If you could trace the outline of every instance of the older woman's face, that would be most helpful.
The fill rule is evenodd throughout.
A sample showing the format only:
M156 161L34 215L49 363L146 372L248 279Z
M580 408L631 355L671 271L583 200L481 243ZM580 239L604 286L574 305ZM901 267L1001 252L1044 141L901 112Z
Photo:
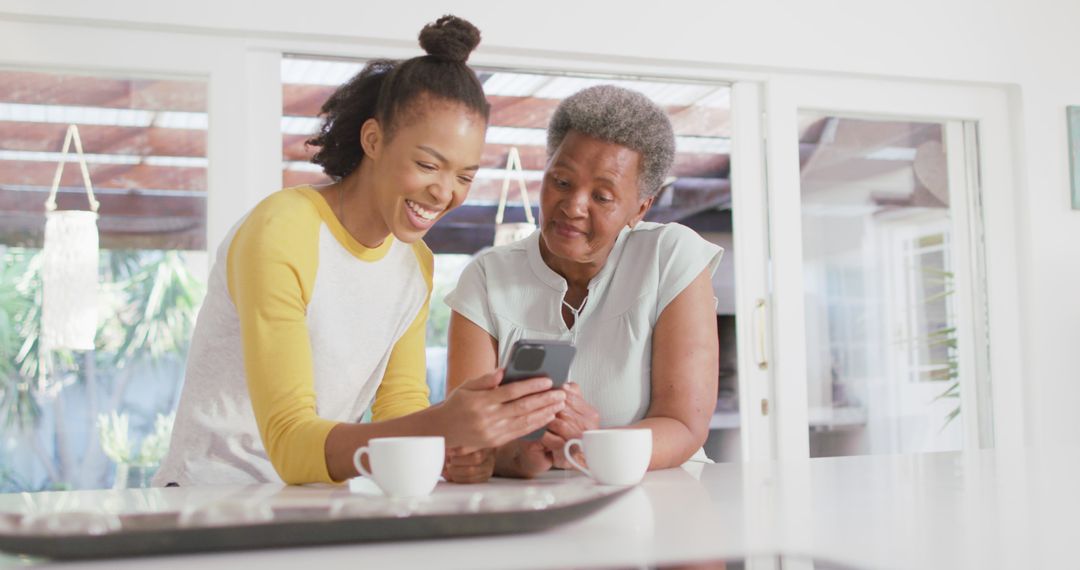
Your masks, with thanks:
M551 158L544 176L541 194L541 236L548 252L561 260L576 263L604 263L622 228L641 220L653 199L639 199L638 176L641 158L638 152L617 144L600 140L571 130Z

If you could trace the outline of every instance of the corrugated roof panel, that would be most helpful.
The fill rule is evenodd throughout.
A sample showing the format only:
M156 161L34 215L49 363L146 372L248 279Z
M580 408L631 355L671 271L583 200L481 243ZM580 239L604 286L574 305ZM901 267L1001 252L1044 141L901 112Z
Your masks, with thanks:
M282 61L281 68L282 82L290 84L330 85L335 86L343 84L364 68L365 62L360 62L308 59L285 57Z
M150 125L154 115L152 111L94 107L0 103L0 121L38 122L51 123L105 125L145 127Z
M484 83L484 90L486 95L518 96L519 97L534 96L537 91L542 88L554 78L543 75L503 72L495 72Z
M321 119L317 118L285 116L281 120L281 129L283 134L298 135L311 135L317 132L321 125Z

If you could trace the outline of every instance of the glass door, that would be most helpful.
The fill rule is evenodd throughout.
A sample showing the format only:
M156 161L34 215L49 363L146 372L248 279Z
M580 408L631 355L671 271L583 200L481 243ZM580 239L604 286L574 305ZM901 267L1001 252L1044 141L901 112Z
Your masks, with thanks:
M799 118L801 237L809 442L811 456L955 450L962 448L959 364L961 354L976 347L960 345L953 244L955 210L950 200L942 123L905 120L852 118L803 110Z
M993 446L1002 426L1010 442L1017 437L1013 420L1020 412L1001 398L1019 389L1008 357L991 359L990 345L1009 336L990 326L1005 327L1016 307L1005 294L1009 283L992 287L986 253L1001 237L989 235L988 223L1008 234L1013 226L996 213L1011 196L1007 158L991 165L989 157L1009 154L1003 95L990 89L855 80L786 78L771 83L768 113L770 163L770 234L774 308L771 312L777 359L775 368L777 455L785 458L959 450ZM993 275L1000 275L1006 260L994 260ZM1004 307L1000 315L990 305Z

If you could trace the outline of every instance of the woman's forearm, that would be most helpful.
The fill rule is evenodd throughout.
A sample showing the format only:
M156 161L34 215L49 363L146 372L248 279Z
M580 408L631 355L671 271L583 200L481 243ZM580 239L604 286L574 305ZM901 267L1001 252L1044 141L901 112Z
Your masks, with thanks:
M628 427L637 428L648 428L652 430L652 456L649 467L650 470L663 469L679 466L692 457L703 445L708 433L696 433L685 424L676 419L667 417L648 417Z
M333 480L343 480L356 474L356 468L351 461L356 449L367 444L370 439L378 437L439 435L445 438L447 448L467 453L481 449L496 448L543 427L551 422L565 406L565 392L551 389L551 381L546 378L535 378L500 386L502 375L501 370L464 383L439 404L406 416L380 422L361 424L344 423L334 426L326 436L324 450L327 472Z
M717 392L717 371L719 356L719 340L712 310L714 301L710 271L705 268L667 307L660 316L654 329L651 380L651 400L647 417L637 425L653 429L653 452L650 470L674 467L688 460L705 442Z
M368 444L371 439L381 437L443 435L447 432L441 405L435 405L424 410L395 419L371 423L341 423L330 430L325 442L325 456L327 468L332 479L336 481L342 481L356 476L358 472L353 462L353 455L357 449Z

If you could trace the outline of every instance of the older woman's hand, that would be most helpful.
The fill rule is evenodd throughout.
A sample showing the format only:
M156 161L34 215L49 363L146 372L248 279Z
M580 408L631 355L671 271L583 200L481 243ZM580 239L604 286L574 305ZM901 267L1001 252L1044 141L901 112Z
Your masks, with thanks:
M447 460L443 475L449 482L468 484L485 482L492 477L495 466L496 450L492 448L483 449L464 454L460 448L455 448L447 451Z
M502 476L532 478L550 469L553 465L553 455L538 441L515 440L496 449L491 448L465 453L459 448L448 450L443 475L447 480L456 483L482 483L490 479L497 469Z
M600 428L600 416L598 411L584 399L579 385L575 383L567 383L562 388L567 394L564 409L556 415L555 419L547 425L547 431L541 440L542 445L552 453L554 466L563 469L568 469L572 467L568 462L564 454L564 446L567 441L574 438L580 438L585 431ZM577 458L581 464L581 458Z
M503 476L523 478L533 478L553 467L553 455L538 441L515 440L499 448L496 459L496 471Z

